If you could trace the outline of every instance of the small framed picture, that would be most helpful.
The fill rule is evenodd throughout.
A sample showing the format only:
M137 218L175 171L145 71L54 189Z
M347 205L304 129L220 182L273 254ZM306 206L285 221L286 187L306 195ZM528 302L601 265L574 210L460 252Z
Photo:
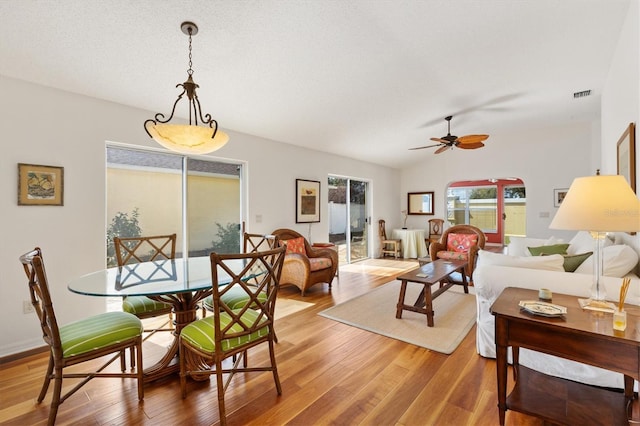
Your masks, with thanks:
M63 206L64 179L64 171L63 167L18 163L18 205L44 205Z
M627 127L617 143L617 174L624 176L634 192L636 192L636 173L635 166L636 162L635 141L635 123L630 123Z
M300 179L296 179L296 223L309 223L320 222L320 182Z
M560 189L554 189L554 207L559 207L562 203L569 189L567 188L562 188Z

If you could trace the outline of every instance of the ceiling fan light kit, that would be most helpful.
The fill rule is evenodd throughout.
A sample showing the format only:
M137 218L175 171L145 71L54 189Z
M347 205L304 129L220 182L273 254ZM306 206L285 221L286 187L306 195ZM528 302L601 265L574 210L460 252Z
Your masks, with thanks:
M187 81L181 84L177 84L176 87L182 87L183 91L174 103L170 116L165 119L165 114L157 113L153 119L149 119L144 122L144 126L148 135L161 145L170 150L186 154L205 154L218 150L228 142L229 136L225 133L218 130L218 124L209 113L203 116L196 89L200 86L193 81L192 56L192 37L198 33L198 26L192 22L182 22L181 27L182 32L189 36L189 67L187 71L188 75ZM176 106L186 93L188 101L189 124L170 124L176 110Z
M434 147L440 147L433 154L439 154L449 149L457 148L466 149L475 149L482 148L484 145L483 141L488 140L489 135L476 134L459 137L450 134L450 123L453 116L444 117L448 124L448 131L447 135L440 138L432 137L431 140L439 144L425 146L414 148L410 148L410 150L416 150Z

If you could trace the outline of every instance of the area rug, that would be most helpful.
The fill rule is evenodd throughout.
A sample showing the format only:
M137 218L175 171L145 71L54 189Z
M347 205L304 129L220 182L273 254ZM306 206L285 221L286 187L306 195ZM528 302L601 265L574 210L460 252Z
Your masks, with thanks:
M396 280L375 289L363 295L320 312L321 316L372 332L442 353L449 354L453 352L474 325L476 317L476 302L472 287L469 294L464 294L462 287L455 286L445 292L434 300L434 327L428 327L426 315L404 310L400 320L395 317L401 282ZM405 300L405 304L413 304L420 293L421 285L408 283Z

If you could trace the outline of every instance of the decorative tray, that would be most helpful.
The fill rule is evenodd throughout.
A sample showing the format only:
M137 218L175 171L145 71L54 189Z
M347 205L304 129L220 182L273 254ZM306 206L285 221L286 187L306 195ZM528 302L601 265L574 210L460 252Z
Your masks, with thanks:
M539 301L531 300L529 301L520 301L519 306L524 310L535 315L538 315L548 317L558 317L566 315L567 311L566 307L545 302Z

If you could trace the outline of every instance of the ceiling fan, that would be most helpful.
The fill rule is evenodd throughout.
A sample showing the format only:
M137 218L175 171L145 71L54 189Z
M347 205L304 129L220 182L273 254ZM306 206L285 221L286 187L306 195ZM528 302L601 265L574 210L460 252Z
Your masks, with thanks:
M483 147L484 145L483 141L487 139L490 135L469 135L458 137L450 134L450 122L453 116L444 117L448 124L448 131L447 135L440 138L433 137L431 140L439 143L438 144L412 148L409 150L415 150L436 147L440 147L433 153L437 154L441 153L451 148L452 149L455 147L463 149L475 149Z

